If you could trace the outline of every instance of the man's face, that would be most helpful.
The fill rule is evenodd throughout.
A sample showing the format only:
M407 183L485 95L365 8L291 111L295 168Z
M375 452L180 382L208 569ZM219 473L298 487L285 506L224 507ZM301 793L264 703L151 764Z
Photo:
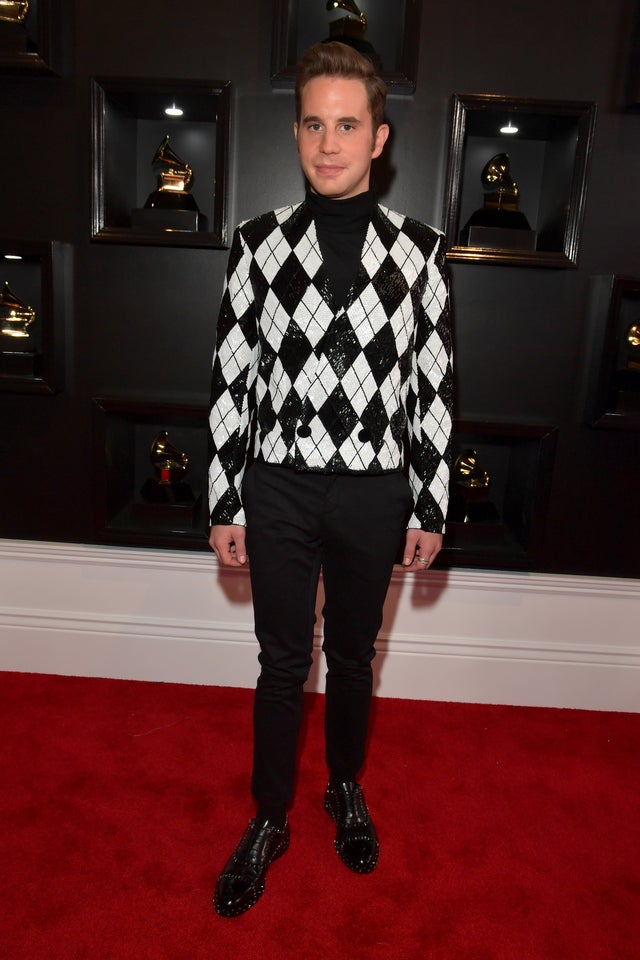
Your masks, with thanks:
M293 124L302 169L314 192L333 199L345 199L366 191L369 187L371 161L380 155L389 133L388 125L381 124L374 136L365 85L360 79L326 76L318 76L309 81L302 90L300 123Z

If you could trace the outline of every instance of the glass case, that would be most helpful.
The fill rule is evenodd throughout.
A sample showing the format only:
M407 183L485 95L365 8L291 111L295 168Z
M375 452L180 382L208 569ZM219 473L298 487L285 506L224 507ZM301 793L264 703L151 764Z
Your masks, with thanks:
M214 82L109 78L93 80L92 87L93 128L93 199L92 236L94 240L120 243L221 248L227 244L227 181L230 85L228 81Z
M55 394L61 388L63 377L63 333L65 280L64 273L64 245L56 242L19 240L11 238L0 238L0 392Z
M443 546L438 563L445 566L473 566L526 569L534 565L542 546L556 444L556 428L551 426L459 420L454 422L452 470L450 488L450 500Z
M444 219L449 260L551 267L576 267L578 257L586 195L587 169L595 121L595 104L587 102L525 100L493 95L455 95L453 100Z
M97 539L106 542L193 549L206 548L209 522L207 502L207 407L132 401L114 398L95 398L94 403L94 454L95 528Z
M420 15L420 0L333 0L276 0L274 7L271 80L273 87L291 87L294 83L296 65L306 48L325 40L334 40L350 44L370 58L385 81L391 93L411 93L415 91L417 71Z
M58 63L60 39L60 12L58 0L4 0L0 6L0 74L47 74L58 73Z

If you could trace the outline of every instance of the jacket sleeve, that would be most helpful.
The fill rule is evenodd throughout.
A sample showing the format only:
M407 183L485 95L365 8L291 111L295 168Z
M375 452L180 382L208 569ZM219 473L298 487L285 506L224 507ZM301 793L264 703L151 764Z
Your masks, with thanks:
M255 385L259 354L256 309L250 277L251 256L238 227L234 234L223 291L216 335L216 345L213 360L209 425L209 442L210 450L208 483L211 524L246 524L240 491L249 451L252 424L255 408Z
M449 283L445 254L445 238L440 235L427 262L427 276L416 324L416 332L407 402L409 453L409 479L414 501L414 509L407 526L438 533L443 532L448 503L451 448L452 408L453 394Z

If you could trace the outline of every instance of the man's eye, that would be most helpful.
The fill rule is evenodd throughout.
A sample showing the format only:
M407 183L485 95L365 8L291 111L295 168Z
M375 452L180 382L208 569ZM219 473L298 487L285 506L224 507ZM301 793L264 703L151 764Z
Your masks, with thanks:
M346 123L342 125L342 129L348 132L354 129L353 125L348 123Z

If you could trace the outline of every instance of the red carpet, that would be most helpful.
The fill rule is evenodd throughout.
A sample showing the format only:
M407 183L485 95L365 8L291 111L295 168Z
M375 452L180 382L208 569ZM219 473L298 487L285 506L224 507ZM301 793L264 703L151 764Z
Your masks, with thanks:
M270 869L265 896L251 912L236 920L218 919L210 904L215 877L252 813L248 799L250 692L242 690L0 673L2 878L0 957L15 960L293 960L383 958L390 960L632 960L640 956L640 715L391 700L378 700L365 786L383 846L379 866L371 876L351 875L333 853L333 827L323 811L322 696L310 696L289 852Z

